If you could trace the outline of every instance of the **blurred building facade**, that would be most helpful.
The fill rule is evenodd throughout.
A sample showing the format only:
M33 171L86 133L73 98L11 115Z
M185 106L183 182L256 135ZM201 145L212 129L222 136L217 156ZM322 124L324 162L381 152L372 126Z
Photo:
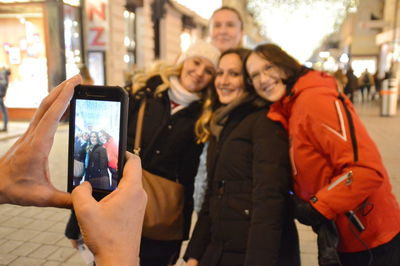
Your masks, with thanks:
M146 68L157 59L173 62L192 41L206 38L208 21L189 9L172 0L34 0L4 1L0 0L0 65L11 68L10 84L5 103L9 107L10 119L30 119L41 101L53 87L65 79L77 74L81 65L86 64L96 85L115 85L124 86L126 82L126 74L135 70Z
M380 79L382 79L390 73L391 76L400 78L400 0L360 0L357 9L347 15L339 30L327 38L318 52L323 51L327 51L335 62L329 70L333 71L337 68L346 69L350 66L354 69L356 75L360 76L362 72L366 69L372 74L377 72ZM325 59L320 58L321 62Z

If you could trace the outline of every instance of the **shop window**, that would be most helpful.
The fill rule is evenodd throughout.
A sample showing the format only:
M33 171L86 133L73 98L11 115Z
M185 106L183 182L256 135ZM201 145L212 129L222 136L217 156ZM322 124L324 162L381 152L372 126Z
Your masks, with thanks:
M10 80L5 101L7 108L37 108L42 100L48 93L48 83L46 49L45 35L43 17L43 10L41 4L4 4L1 11L2 15L0 18L0 64L11 71Z

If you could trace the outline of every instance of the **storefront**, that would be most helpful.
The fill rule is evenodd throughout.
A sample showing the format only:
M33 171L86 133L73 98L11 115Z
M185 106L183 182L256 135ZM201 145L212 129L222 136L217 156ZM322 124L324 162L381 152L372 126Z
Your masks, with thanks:
M8 1L0 1L0 65L9 68L11 73L9 86L5 100L5 104L9 109L10 119L14 120L23 119L30 119L42 100L52 88L67 77L78 73L77 65L82 63L81 13L79 0L62 2L54 1L19 1L14 2Z

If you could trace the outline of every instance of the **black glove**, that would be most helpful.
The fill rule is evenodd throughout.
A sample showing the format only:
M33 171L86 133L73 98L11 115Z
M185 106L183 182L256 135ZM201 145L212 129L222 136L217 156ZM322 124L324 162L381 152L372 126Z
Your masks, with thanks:
M342 266L337 252L337 248L339 240L338 234L335 223L331 220L327 220L318 226L318 228L314 228L318 236L317 238L318 252L318 258L319 266Z
M294 194L290 196L292 201L293 206L294 218L295 218L300 222L303 224L315 227L317 227L321 224L328 220L321 214L311 206L311 204L301 199L295 195Z
M326 219L323 215L318 212L310 203L305 201L301 199L295 195L291 195L292 202L293 204L294 216L297 220L303 224L307 225L312 226L314 232L317 233L318 257L319 266L341 266L341 264L337 252L337 248L339 240L338 234L335 223L331 220Z

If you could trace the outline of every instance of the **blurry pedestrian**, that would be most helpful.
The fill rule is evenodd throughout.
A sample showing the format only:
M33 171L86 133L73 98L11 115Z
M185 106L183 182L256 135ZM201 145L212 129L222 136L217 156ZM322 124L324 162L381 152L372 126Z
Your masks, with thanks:
M382 88L382 80L379 76L379 74L378 69L373 76L375 89L375 92L373 96L373 98L374 100L376 95L379 100L380 96L380 92Z
M353 69L350 66L346 72L347 82L344 88L344 92L347 97L352 101L350 102L354 102L354 94L355 92L358 88L358 80L354 73Z
M362 74L359 80L361 96L362 101L364 101L364 98L367 102L369 99L371 86L373 85L373 79L367 68L366 68ZM364 92L364 90L366 92L366 96Z
M0 69L0 112L2 113L3 123L3 127L0 131L1 132L6 132L8 129L8 113L7 108L4 103L4 99L6 95L9 83L9 76L11 73L9 69L8 69L4 66L3 65Z
M268 114L269 118L283 124L289 133L295 194L294 201L294 215L301 223L311 226L318 234L317 242L319 253L318 257L320 265L367 266L391 266L400 265L400 207L393 193L389 177L377 148L355 111L351 102L337 91L336 81L330 76L324 73L305 68L278 46L271 44L258 45L247 60L246 68L257 92L262 97L272 102Z

